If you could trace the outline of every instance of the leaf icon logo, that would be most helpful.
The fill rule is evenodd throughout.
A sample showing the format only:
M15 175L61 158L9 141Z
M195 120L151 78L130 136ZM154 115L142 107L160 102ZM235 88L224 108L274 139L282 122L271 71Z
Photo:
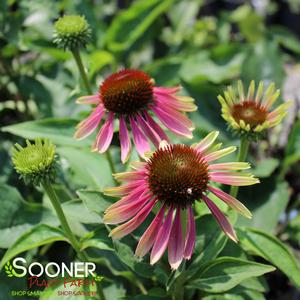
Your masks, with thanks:
M8 277L14 277L15 275L14 269L13 268L11 264L10 265L10 261L8 261L5 265L5 271Z
M5 267L4 265L5 271L8 277L21 277L25 276L23 275L24 274L20 275L17 273L16 272L10 262L9 260L5 265Z

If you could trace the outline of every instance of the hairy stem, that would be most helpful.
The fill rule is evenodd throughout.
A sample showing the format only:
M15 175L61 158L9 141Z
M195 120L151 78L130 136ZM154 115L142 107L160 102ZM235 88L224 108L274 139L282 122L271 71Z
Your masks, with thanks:
M88 261L88 258L84 251L81 251L79 242L73 233L69 225L62 208L59 200L51 184L47 181L43 181L42 185L48 196L52 204L59 219L61 225L64 232L68 238L72 246L76 252L78 256L81 261L86 262ZM97 282L97 292L98 290L100 300L105 300L105 298L100 282Z
M72 49L72 53L76 62L82 79L84 83L86 89L89 95L93 94L88 80L87 75L84 68L80 54L79 50L77 48L73 50Z

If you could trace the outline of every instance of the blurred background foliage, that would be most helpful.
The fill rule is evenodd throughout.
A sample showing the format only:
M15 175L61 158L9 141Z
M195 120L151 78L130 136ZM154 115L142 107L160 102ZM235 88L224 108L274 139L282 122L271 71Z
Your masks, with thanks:
M62 166L56 190L65 206L67 215L73 229L82 239L83 247L91 249L89 255L99 263L99 273L104 276L105 293L113 299L168 299L167 293L181 277L189 278L186 291L186 299L218 300L223 299L299 299L300 277L299 261L300 257L300 176L300 64L300 1L242 0L138 0L134 1L100 0L89 1L71 0L52 1L40 0L0 0L0 119L2 130L0 134L0 250L2 254L17 241L28 259L67 261L73 256L66 243L52 231L58 223L45 196L38 190L22 184L13 170L9 156L12 145L16 142L22 142L22 138L47 137L57 144ZM292 100L292 105L283 124L271 131L261 143L251 145L251 160L255 175L261 178L262 184L241 189L239 197L254 213L253 220L238 219L240 246L228 242L201 204L197 204L199 235L193 263L184 270L171 275L165 263L153 268L146 262L137 262L131 252L136 242L129 237L113 245L102 222L101 214L112 201L101 194L102 187L114 184L105 157L89 152L90 140L78 142L73 139L74 127L88 112L75 104L75 99L85 93L76 65L70 53L56 48L52 43L53 23L63 14L80 14L85 16L92 28L92 42L81 52L93 89L96 93L100 82L109 74L123 68L141 68L154 77L157 85L170 85L181 84L184 88L183 92L196 98L199 109L190 115L196 125L194 142L212 130L220 130L223 144L238 144L238 139L232 136L221 117L217 96L228 85L240 78L248 84L251 79L273 82L281 89L281 101ZM8 292L12 283L0 273L0 299L9 299ZM277 267L276 271L258 279L254 277L270 271L254 265L254 255L258 262L269 262ZM209 285L210 278L223 272L227 275L225 282ZM35 247L20 238L27 230L31 232ZM118 163L119 150L117 138L113 150L115 162ZM215 265L207 266L209 261L218 257ZM13 281L14 287L25 282ZM148 295L142 295L145 288L150 291ZM118 170L125 169L119 163ZM52 244L45 246L49 238ZM278 236L275 241L270 234ZM248 266L245 259L252 263Z

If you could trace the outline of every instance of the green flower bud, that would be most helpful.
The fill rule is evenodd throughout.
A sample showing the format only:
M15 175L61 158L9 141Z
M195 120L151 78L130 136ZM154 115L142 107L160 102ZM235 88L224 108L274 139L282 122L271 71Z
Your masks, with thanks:
M73 50L80 47L85 47L90 40L91 36L91 30L89 25L84 16L72 15L67 15L58 19L54 25L55 30L54 31L54 37L53 41L57 46L66 50Z
M54 144L47 139L36 138L34 144L31 144L29 140L26 140L26 147L16 144L12 151L12 159L14 166L15 170L19 173L21 178L23 178L26 184L34 184L38 185L44 180L52 182L56 178L57 161L57 157L55 153L56 148Z

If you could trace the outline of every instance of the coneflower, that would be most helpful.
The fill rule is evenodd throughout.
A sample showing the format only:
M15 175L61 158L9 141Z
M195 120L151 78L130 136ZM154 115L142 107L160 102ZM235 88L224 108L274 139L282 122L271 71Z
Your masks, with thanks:
M237 85L237 89L235 89L231 86L228 87L223 96L219 95L218 98L222 107L222 116L227 122L230 128L242 135L246 135L251 138L255 138L265 130L279 124L286 114L289 103L285 103L272 110L272 107L280 95L280 91L275 89L274 83L272 83L264 90L264 82L260 82L256 92L255 89L255 82L252 80L249 86L247 93L244 92L244 87L242 81L238 81Z
M123 224L113 229L109 235L114 239L119 239L130 233L143 223L155 206L158 212L149 226L140 239L136 251L137 256L142 257L151 250L150 263L155 264L168 248L168 258L172 269L177 269L183 259L190 259L194 249L196 233L193 206L196 201L204 201L227 236L237 242L236 233L223 213L210 198L209 193L213 194L229 206L250 219L251 214L245 206L236 199L213 185L214 182L228 185L243 186L255 184L260 181L250 174L239 171L249 168L249 164L244 162L216 163L211 162L235 151L235 147L220 149L220 144L213 144L219 132L212 132L197 144L190 146L179 144L169 144L162 142L159 148L144 162L136 162L131 164L133 171L114 175L116 179L124 182L123 185L105 190L105 194L123 198L108 208L105 214L104 221L108 224ZM187 216L187 222L182 222L183 215Z
M96 105L93 111L88 118L79 123L75 135L76 139L83 139L100 127L99 132L93 145L92 150L102 153L106 151L111 143L114 131L114 120L119 119L119 134L121 149L121 159L124 164L130 155L131 145L131 141L128 129L130 127L137 152L143 157L145 152L150 150L149 140L158 148L160 141L168 139L161 126L156 122L151 114L154 113L164 126L177 135L183 136L191 138L194 127L191 121L181 112L188 112L196 110L194 100L190 97L177 95L180 89L180 86L168 88L155 86L153 79L143 72L138 70L126 69L111 75L100 85L98 94L79 98L76 103ZM101 119L105 119L105 123L101 124Z

